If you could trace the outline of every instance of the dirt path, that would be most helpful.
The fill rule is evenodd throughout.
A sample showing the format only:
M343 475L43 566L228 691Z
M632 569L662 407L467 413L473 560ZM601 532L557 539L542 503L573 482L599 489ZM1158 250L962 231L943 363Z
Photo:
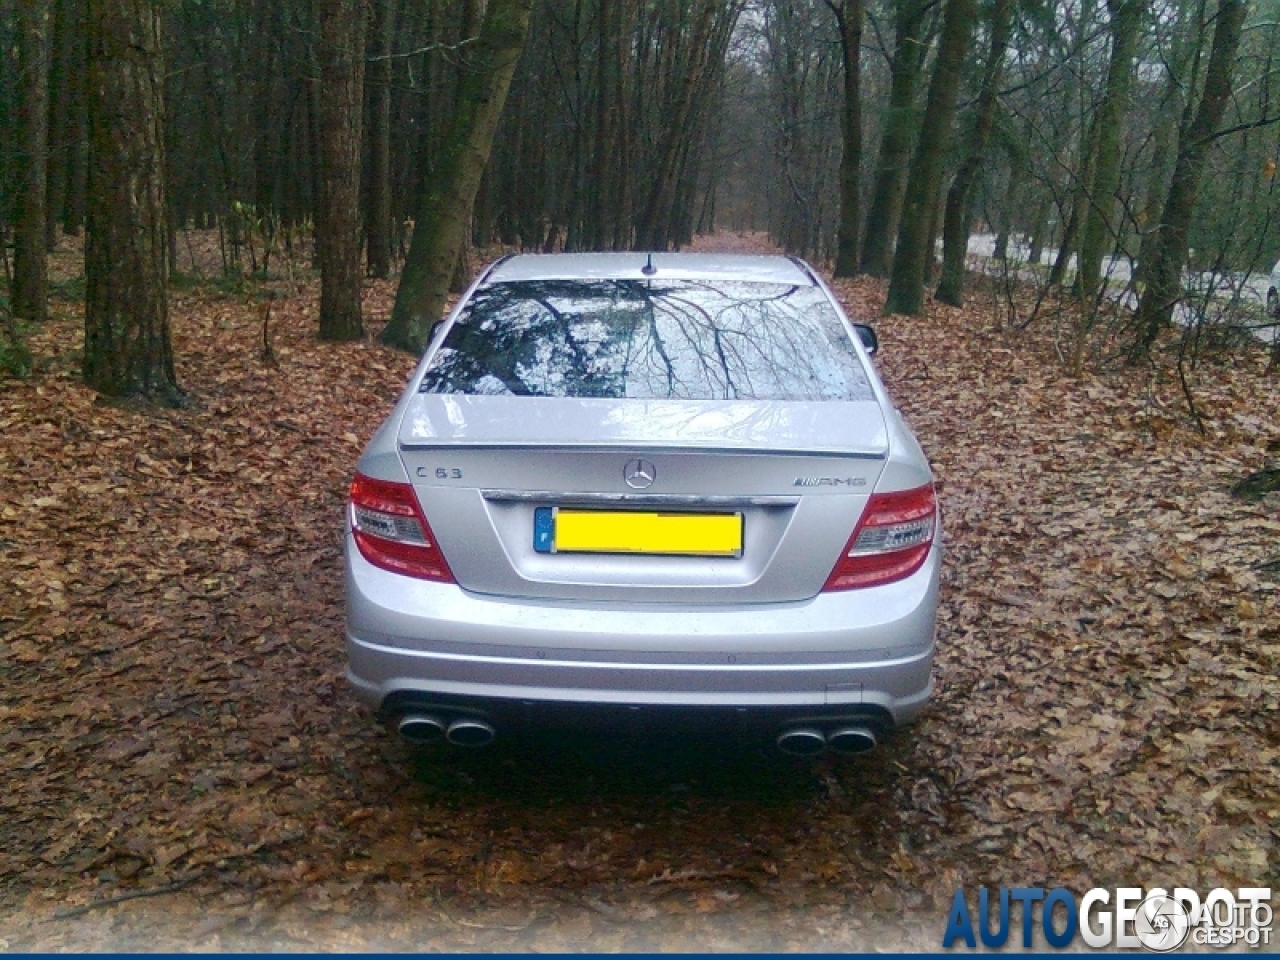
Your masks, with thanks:
M315 302L308 293L276 304L276 370L258 361L260 330L252 306L202 293L174 302L179 375L200 406L171 413L100 405L75 379L77 329L70 303L33 344L45 372L0 396L0 685L0 949L360 948L365 949L937 949L955 886L1265 885L1278 888L1280 801L1280 605L1267 563L1280 557L1278 502L1240 503L1226 492L1280 436L1280 400L1246 364L1206 372L1201 389L1211 433L1202 439L1179 422L1171 386L1132 379L1067 379L1042 343L994 335L983 306L879 321L882 370L937 466L948 541L936 703L917 727L860 761L796 763L728 736L688 740L527 731L480 753L411 753L354 706L342 680L339 516L351 464L410 372L411 361L370 344L322 347L310 338ZM873 317L884 291L865 282L838 285L851 310ZM373 313L386 313L388 290L372 291Z

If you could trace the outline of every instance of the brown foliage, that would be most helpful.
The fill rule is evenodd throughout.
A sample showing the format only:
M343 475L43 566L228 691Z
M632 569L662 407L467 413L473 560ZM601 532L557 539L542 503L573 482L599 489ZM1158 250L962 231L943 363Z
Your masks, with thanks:
M31 341L42 372L0 393L0 920L0 948L722 949L937 948L956 884L1238 886L1274 879L1280 791L1276 672L1280 641L1274 572L1279 526L1275 494L1252 504L1229 496L1231 482L1261 465L1280 428L1280 404L1250 369L1219 369L1203 388L1206 437L1177 420L1176 384L1066 377L1038 342L1005 343L981 304L880 321L882 369L938 468L947 542L936 701L920 724L863 760L799 764L748 744L526 732L479 753L410 752L356 708L343 683L340 510L356 455L400 389L414 361L371 341L323 346L315 340L315 285L272 307L275 368L262 365L261 320L255 306L205 293L173 296L175 357L198 407L176 411L97 404L67 353L79 330L65 309ZM855 313L875 317L884 285L841 281L838 290ZM390 309L387 285L375 283L366 312L380 323Z

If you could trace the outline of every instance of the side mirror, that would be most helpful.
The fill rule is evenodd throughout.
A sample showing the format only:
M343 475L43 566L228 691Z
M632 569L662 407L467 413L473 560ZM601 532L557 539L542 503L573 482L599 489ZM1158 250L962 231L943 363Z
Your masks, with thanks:
M874 356L878 351L879 347L877 334L872 326L860 323L853 324L861 342L868 354Z

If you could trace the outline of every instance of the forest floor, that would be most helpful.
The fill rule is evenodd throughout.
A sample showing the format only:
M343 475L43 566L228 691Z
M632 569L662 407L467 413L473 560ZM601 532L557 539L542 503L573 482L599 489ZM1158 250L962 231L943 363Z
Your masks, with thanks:
M264 365L259 302L211 284L175 291L171 304L178 375L194 404L180 411L100 402L80 383L81 307L74 299L75 253L61 250L54 320L31 336L38 372L0 390L0 949L842 950L939 947L954 889L988 887L1280 887L1280 493L1249 501L1231 495L1232 484L1280 456L1280 390L1260 348L1245 347L1192 373L1204 434L1185 415L1176 378L1163 367L1069 377L1043 331L1001 332L994 304L979 293L964 310L931 304L923 318L879 317L880 369L935 465L947 536L934 702L918 724L863 758L795 762L753 742L526 732L474 753L409 749L357 707L344 682L340 515L354 459L401 389L413 360L368 341L338 346L316 342L316 284L283 287L270 321L277 366ZM878 281L836 284L850 312L874 319L885 293ZM372 335L390 311L391 286L375 282L366 299Z

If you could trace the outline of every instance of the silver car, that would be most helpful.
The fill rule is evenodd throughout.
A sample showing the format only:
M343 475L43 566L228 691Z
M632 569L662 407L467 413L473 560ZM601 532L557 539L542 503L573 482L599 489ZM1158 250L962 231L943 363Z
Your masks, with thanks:
M483 745L509 723L541 708L749 715L791 754L868 751L891 728L911 721L930 698L940 560L939 516L929 464L870 363L876 335L850 322L816 272L794 257L701 254L580 254L507 257L487 269L438 327L406 390L359 460L346 516L347 674L358 695L407 740Z

